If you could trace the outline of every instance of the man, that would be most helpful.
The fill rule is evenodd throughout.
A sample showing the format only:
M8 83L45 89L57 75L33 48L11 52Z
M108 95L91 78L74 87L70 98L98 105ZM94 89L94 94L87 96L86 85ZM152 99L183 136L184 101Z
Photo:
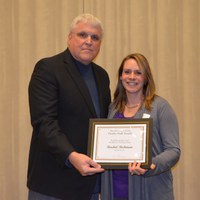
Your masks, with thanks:
M99 165L86 155L87 151L87 147L89 123L89 118L107 117L108 109L111 99L109 85L109 78L107 73L104 69L92 62L99 52L103 33L100 21L92 15L88 14L84 14L75 18L71 25L68 37L68 47L66 51L52 57L40 60L36 65L32 75L29 87L29 98L31 121L33 127L33 131L30 150L27 185L29 189L29 200L54 200L58 199L67 200L83 200L98 199L98 194L100 191L99 184L99 179L100 173L104 171Z

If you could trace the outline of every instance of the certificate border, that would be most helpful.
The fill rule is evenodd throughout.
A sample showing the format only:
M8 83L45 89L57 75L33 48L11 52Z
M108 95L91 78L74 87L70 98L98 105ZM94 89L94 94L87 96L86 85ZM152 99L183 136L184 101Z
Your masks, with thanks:
M96 125L110 125L121 124L125 125L128 124L139 125L143 124L146 125L146 147L145 151L146 155L146 159L145 161L141 166L146 169L150 168L151 163L152 159L151 149L152 145L152 126L153 122L152 118L147 118L131 119L104 119L100 118L102 119L90 119L89 123L89 127L88 146L87 153L89 157L93 158L94 150L94 145L95 133ZM110 161L112 162L98 162L103 168L108 169L127 169L128 167L128 163L118 162L114 162Z

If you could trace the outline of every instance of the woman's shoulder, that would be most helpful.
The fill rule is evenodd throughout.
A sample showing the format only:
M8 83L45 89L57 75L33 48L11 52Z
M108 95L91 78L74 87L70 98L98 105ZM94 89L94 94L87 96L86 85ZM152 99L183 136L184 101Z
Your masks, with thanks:
M164 98L160 96L156 95L153 102L152 101L152 106L153 110L156 110L161 112L165 111L169 112L173 111L174 112L172 107L170 103Z
M153 102L151 103L154 105L160 106L163 105L169 105L169 102L164 98L158 95L157 94L154 98Z

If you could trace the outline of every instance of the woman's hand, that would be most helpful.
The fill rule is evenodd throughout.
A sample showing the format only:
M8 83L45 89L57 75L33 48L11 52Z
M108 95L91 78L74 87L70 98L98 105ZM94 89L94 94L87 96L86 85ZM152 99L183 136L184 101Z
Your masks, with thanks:
M136 161L133 163L129 163L129 164L128 168L131 175L135 174L138 175L142 175L149 169L145 169L141 168L141 163L136 163ZM156 165L155 164L151 164L150 168L151 170L155 169Z

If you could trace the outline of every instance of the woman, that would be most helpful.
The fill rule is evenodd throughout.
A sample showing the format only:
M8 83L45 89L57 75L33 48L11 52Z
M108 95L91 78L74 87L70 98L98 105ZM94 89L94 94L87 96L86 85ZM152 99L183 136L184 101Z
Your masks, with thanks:
M141 164L136 162L130 163L127 170L108 170L102 174L102 187L101 191L102 195L101 199L106 200L174 200L173 187L173 181L171 169L177 162L180 156L179 137L178 122L175 113L167 101L161 97L155 94L155 84L148 61L143 55L137 53L131 54L124 58L120 66L118 73L118 83L114 95L114 99L110 107L108 118L134 118L132 119L141 118L153 118L152 153L152 163L150 169L142 169Z

